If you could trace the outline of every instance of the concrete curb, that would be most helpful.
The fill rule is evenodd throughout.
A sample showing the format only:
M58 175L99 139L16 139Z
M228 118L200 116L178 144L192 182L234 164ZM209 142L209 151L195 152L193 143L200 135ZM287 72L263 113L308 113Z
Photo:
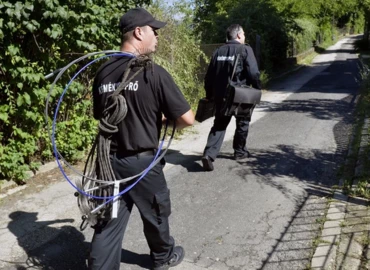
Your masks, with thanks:
M2 199L8 196L26 188L27 188L27 184L20 186L18 184L11 180L0 180L0 192L4 189L6 189L6 193L0 194L0 199ZM56 161L52 161L54 162L49 162L39 167L39 168L36 172L36 174L30 171L26 173L30 177L26 178L29 179L34 176L38 175L38 174L47 172L58 167L58 165Z

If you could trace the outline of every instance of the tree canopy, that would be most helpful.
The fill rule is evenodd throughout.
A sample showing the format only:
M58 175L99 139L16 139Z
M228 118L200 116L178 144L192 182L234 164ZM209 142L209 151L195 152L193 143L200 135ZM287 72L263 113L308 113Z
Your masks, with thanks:
M336 34L337 29L341 28L348 32L363 32L365 16L369 9L369 0L338 0L334 1L320 0L247 0L243 1L217 0L195 0L196 12L195 18L196 30L203 43L221 43L225 41L225 31L228 25L235 23L241 24L247 34L247 37L253 48L256 34L261 35L261 45L263 69L270 70L280 64L282 60L294 52L298 53L312 46L312 42L318 39L322 41L332 39ZM294 50L290 47L294 46Z

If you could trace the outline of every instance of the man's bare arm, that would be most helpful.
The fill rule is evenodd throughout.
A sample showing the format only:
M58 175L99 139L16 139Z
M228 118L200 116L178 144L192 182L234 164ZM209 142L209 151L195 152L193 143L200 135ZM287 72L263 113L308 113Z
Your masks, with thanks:
M185 113L178 118L176 120L176 129L182 129L186 127L191 126L194 124L194 114L191 109ZM167 119L164 116L162 119L163 124L166 124Z

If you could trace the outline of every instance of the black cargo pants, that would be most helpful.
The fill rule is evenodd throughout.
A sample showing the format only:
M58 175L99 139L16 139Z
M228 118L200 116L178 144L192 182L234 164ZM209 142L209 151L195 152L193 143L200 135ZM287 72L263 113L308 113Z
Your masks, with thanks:
M206 146L204 150L203 156L209 156L213 160L215 160L218 154L223 143L227 127L231 120L232 116L224 116L220 111L223 103L216 103L216 112L213 126L210 131L208 137ZM233 139L233 145L234 153L238 155L242 155L246 150L246 142L248 134L249 129L250 117L241 118L237 117L236 120L236 127Z
M142 179L129 191L122 196L120 202L120 206L117 218L106 221L102 221L96 226L92 241L89 262L89 269L107 269L111 270L120 268L122 243L124 234L133 205L136 205L140 213L143 223L145 236L150 249L150 255L153 261L154 265L160 265L169 261L173 254L174 240L170 235L168 218L171 213L171 206L169 192L163 171L165 161L163 160L150 170L146 176ZM118 180L122 179L139 173L148 167L155 156L139 156L121 157L118 153L111 156L112 167Z

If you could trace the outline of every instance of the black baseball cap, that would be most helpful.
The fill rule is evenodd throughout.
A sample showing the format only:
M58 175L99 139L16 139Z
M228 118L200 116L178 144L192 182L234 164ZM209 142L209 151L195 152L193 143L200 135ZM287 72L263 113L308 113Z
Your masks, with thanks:
M121 17L119 25L120 30L123 34L134 29L138 27L146 26L147 25L155 29L158 29L164 27L167 23L156 20L148 11L147 11L143 8L134 8L129 10Z

